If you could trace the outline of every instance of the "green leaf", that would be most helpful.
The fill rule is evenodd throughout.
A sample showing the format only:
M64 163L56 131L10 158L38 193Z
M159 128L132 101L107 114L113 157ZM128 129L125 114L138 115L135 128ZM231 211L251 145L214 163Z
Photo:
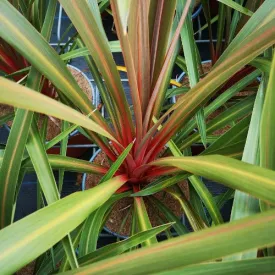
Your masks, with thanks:
M235 144L238 142L242 142L246 139L249 126L251 118L251 116L247 116L247 117L243 119L237 123L225 133L221 136L205 150L202 153L202 155L216 154L214 152L231 144Z
M67 150L68 141L69 137L67 135L66 137L62 139L60 147L60 155L65 156L66 156ZM58 183L58 187L59 193L61 193L63 185L64 177L64 169L59 169ZM61 128L61 130L62 132L69 128L69 123L66 121L62 121Z
M231 57L233 53L241 48L244 41L248 41L250 36L250 39L259 38L259 34L263 33L264 27L269 25L274 27L275 9L275 2L272 0L266 0L253 15L243 27L224 52L215 65L216 66L221 64L226 59Z
M181 45L179 39L175 44L174 48L170 57L165 63L161 71L161 75L159 80L156 82L156 86L153 88L158 90L158 95L156 98L154 105L153 116L158 117L161 115L162 108L168 103L166 102L165 101L165 95L168 88L171 82L172 75L173 69L180 51L180 47ZM177 21L175 17L174 19L170 36L172 36L171 37L177 33L178 23L178 19ZM170 47L169 50L171 52ZM164 21L163 24L165 24Z
M99 9L101 13L107 9L110 4L110 0L103 0L99 5Z
M47 250L64 237L82 222L88 215L99 207L120 187L126 182L126 177L120 176L108 181L92 189L82 192L77 192L42 209L11 225L0 231L0 266L2 274L11 274L28 263Z
M77 129L78 125L73 125L67 128L59 134L52 139L52 140L45 144L46 151L47 150L51 148L55 145L62 141L63 139L67 139L65 138L76 129Z
M240 12L248 16L252 16L253 14L254 13L241 5L231 0L217 0L220 2Z
M167 80L167 70L169 70L171 63L175 57L175 51L178 51L178 37L179 39L181 29L183 25L189 9L192 0L188 0L186 4L178 24L173 34L170 45L163 61L163 65L159 67L154 67L152 82L155 85L151 86L154 87L145 113L144 120L143 129L148 129L151 123L151 120L154 115L156 115L155 111L157 110L155 103L160 101L160 97L164 99L165 93L163 89L161 94L159 92ZM153 40L151 45L153 54L152 55L152 64L156 65L155 60L159 61L154 54L156 48ZM165 25L157 21L160 20L158 13L156 17L157 18L156 22L157 22L157 26L161 28L166 27ZM164 1L165 5L172 5L176 1ZM159 73L156 76L156 70L154 69L159 69ZM165 11L163 12L171 12L170 8ZM165 48L160 48L161 51L165 50ZM158 77L154 80L154 76ZM160 2L162 6L163 2ZM159 42L158 46L161 44Z
M271 68L270 75L266 91L263 108L262 113L262 118L260 127L260 158L261 166L270 169L275 170L275 148L274 144L275 138L275 131L274 127L275 111L273 103L274 103L275 97L274 86L275 88L275 56L274 54Z
M59 193L51 167L44 147L42 142L36 125L34 121L33 122L30 131L29 139L26 146L34 167L38 180L40 186L42 190L46 200L47 204L53 203L60 199ZM70 234L62 239L63 246L72 268L73 269L78 267L78 265L74 249L72 245Z
M163 166L167 166L169 167L174 166L194 174L202 176L223 184L229 187L243 191L270 203L275 204L275 199L273 195L275 190L275 172L271 170L263 168L239 161L231 158L218 155L211 155L207 156L185 157L169 157L160 159L151 163L151 165ZM259 180L262 184L259 185Z
M84 160L72 158L71 157L56 155L48 155L47 154L48 160L52 169L64 169L67 171L77 172L82 173L90 173L97 174L101 175L106 173L108 169L104 167L96 164L94 164ZM22 164L22 168L24 168L28 170L29 171L33 171L34 168L30 159L25 159ZM2 160L1 156L0 159L0 163L1 165Z
M275 71L274 67L275 63L275 56L273 53L273 59L269 79L267 75L264 74L263 79L264 86L266 86L267 79L268 81L262 114L262 118L260 128L260 166L270 169L275 170L275 159L274 155L275 151L274 140L275 135L274 126L274 122L275 112L272 106L272 102L275 97L274 89L275 77ZM261 209L262 211L271 207L271 205L261 202L260 203ZM267 255L275 255L274 251Z
M134 196L148 196L156 193L183 180L187 179L190 175L190 174L185 173L183 174L176 175L168 178L161 179L152 184L153 185L148 186L142 190L131 195Z
M79 253L80 257L95 251L97 247L97 244L101 228L102 228L103 219L105 215L108 211L113 205L115 203L119 200L126 197L130 194L129 192L125 192L120 194L116 194L113 196L99 208L93 213L88 217L84 224L83 229L80 240L79 249Z
M213 221L216 225L223 223L223 220L218 208L217 207L210 192L209 191L202 181L196 176L190 176L189 179L194 188L209 212L210 216L212 217ZM168 145L172 153L175 157L179 157L183 156L183 155L180 150L172 140L168 141Z
M256 58L250 62L250 64L260 70L264 73L268 74L269 75L271 68L271 61L267 59L262 57L257 57L259 58Z
M205 108L205 117L207 117L215 111L224 104L235 95L246 87L260 75L260 71L256 70L239 81L225 91L215 99L207 106ZM188 122L187 123L184 130L179 135L179 137L175 139L175 142L178 143L180 139L181 139L189 134L194 129L196 125L196 121L193 119Z
M226 6L221 3L218 3L219 8L218 11L218 17L219 17L217 25L217 36L216 51L216 55L215 59L219 58L223 49L223 41L222 41L224 37L225 29L226 10Z
M223 219L219 210L215 202L211 193L200 179L200 178L196 176L192 176L188 178L201 199L208 211L215 225L218 225L223 223Z
M224 256L256 248L261 248L275 244L275 238L273 233L275 228L275 210L271 210L248 218L232 222L232 223L219 226L192 233L165 241L153 246L118 256L84 267L72 272L67 272L66 275L73 274L120 274L122 273L135 275L142 274L147 274L167 271L169 270L201 263L220 258Z
M87 265L95 262L121 254L130 249L140 244L162 232L169 228L174 223L168 223L170 224L166 224L152 228L142 232L140 232L122 241L114 243L114 244L107 245L93 252L88 254L86 256L79 258L79 262L81 266Z
M150 37L151 57L152 83L152 87L154 87L161 71L168 50L169 44L169 37L172 29L173 19L175 11L176 5L176 1L174 0L169 1L162 1L160 2L156 1L157 6L154 10L154 20L153 25L154 27L152 33L151 32L152 37Z
M1 210L0 215L1 219L0 221L1 229L8 225L12 223L12 212L15 194L16 187L20 169L22 159L29 132L30 126L32 122L33 113L19 108L16 112L15 117L7 143L4 155L0 172L1 175L0 180L0 194ZM26 85L34 89L38 89L40 82L41 78L41 74L33 68L30 73Z
M188 74L190 86L192 88L199 82L199 78L198 63L196 56L196 46L194 36L192 21L191 15L190 11L189 11L181 31L181 40L183 48ZM206 148L206 125L204 115L203 107L196 113L196 119L201 139ZM184 9L185 3L186 5L186 0L177 1L177 6L176 15L179 22L180 16Z
M103 176L99 183L99 184L112 178L113 176L119 168L123 162L127 157L131 149L132 149L133 143L130 143L124 150L121 154L111 166L107 173Z
M245 41L243 44L241 42L242 48L237 50L226 60L211 70L211 72L205 77L193 88L171 108L166 112L168 113L174 110L174 111L161 131L154 136L154 146L151 150L151 154L152 156L156 155L157 151L156 147L162 147L180 128L183 124L187 122L201 105L203 103L210 98L214 91L230 77L262 52L275 43L275 31L275 20L265 25L263 29L257 30L254 37Z
M76 252L79 244L80 238L82 232L83 226L83 224L81 224L71 233L70 234L70 235L72 239L72 247L74 248L74 252L75 254L75 250ZM70 264L69 257L65 255L66 256L63 260L59 270L61 273L61 271L65 271L70 269ZM77 265L78 263L78 258L77 260Z
M12 223L12 211L15 195L17 182L18 178L22 159L30 128L32 123L33 113L19 108L16 113L12 128L8 140L0 172L1 176L0 183L0 191L1 213L0 215L1 219L0 224L1 228ZM52 1L48 6L45 21L42 28L41 33L47 41L49 40L51 33L56 6L56 2ZM34 67L32 67L28 76L26 86L35 90L39 91L39 88L42 76Z
M144 201L142 197L134 197L134 202L135 212L137 216L137 218L140 230L142 231L146 231L152 229L152 226L148 215ZM146 240L143 244L145 246L150 246L153 244L157 243L157 241L156 237L152 237L152 238Z
M252 115L245 146L242 159L244 162L256 165L258 165L257 158L258 153L259 149L259 142L260 124L262 113L263 100L264 94L263 87L263 83L261 83L257 95L254 105ZM244 217L249 216L260 211L259 204L259 200L248 194L242 192L236 189L231 215L231 220L236 220ZM231 256L226 260L240 260L253 258L257 258L257 249L252 251L248 252Z
M119 125L119 121L117 117L116 113L114 109L114 105L112 101L112 99L109 95L105 85L104 84L102 77L92 57L93 56L86 56L85 59L86 61L90 71L94 79L94 83L95 83L97 87L107 112L109 115L112 121L112 123L117 132L119 132L120 127ZM82 40L78 38L76 41L79 47L84 47L84 44ZM118 41L113 41L116 42L120 42ZM120 43L119 46L120 48Z
M213 155L211 154L218 155L222 155L233 158L240 159L242 158L244 146L245 146L245 140L241 140L241 141L234 143L231 144L216 150L214 150L207 154L204 154L204 152L201 154L199 155Z
M207 134L213 133L215 131L223 127L224 127L238 119L243 117L250 113L253 107L253 102L254 104L255 97L252 95L242 100L238 103L229 108L210 121L207 125L207 129L206 130ZM184 140L181 142L184 143L180 147L181 150L187 148L197 141L199 141L200 137L199 133L194 133Z
M43 113L52 116L65 120L91 130L110 138L110 139L114 139L110 134L96 123L89 119L87 117L73 109L55 100L43 95L36 93L30 89L27 88L13 82L0 77L0 81L2 89L0 96L0 102L18 107L19 108L31 110L39 113Z
M179 202L182 208L192 227L194 231L199 231L207 227L203 220L202 219L194 209L190 202L187 199L182 191L179 187L175 186L174 188L168 188L167 191L173 198Z
M44 195L48 204L56 202L59 198L59 193L57 187L51 167L48 160L47 155L44 148L40 138L37 127L34 122L30 130L30 134L29 139L27 145L28 152L29 154L35 170L40 184Z
M124 134L127 136L127 128L133 130L133 126L130 111L127 102L126 96L123 90L122 84L108 42L107 38L102 25L98 6L93 4L94 1L85 2L81 2L69 0L59 0L60 3L70 18L86 46L89 50L98 68L102 75L108 90L113 100L115 106L116 114L119 120L120 125Z
M91 104L84 92L80 88L62 60L61 60L56 52L48 43L22 15L15 9L12 6L8 1L0 1L0 7L1 13L0 20L1 24L0 35L5 40L27 59L33 66L43 74L63 93L77 106L85 113L87 114L95 109ZM97 122L102 122L99 112L95 112L93 116Z
M229 275L233 275L237 274L248 275L268 274L272 275L275 271L275 257L268 257L266 258L262 258L251 260L233 261L229 262L225 262L205 263L177 269L156 273L159 275L176 275L180 274L189 275L225 275L223 274Z
M189 232L189 230L185 227L177 216L168 208L155 197L153 196L149 196L148 198L159 210L165 217L169 222L173 222L173 224L172 226L179 235L183 235Z
M35 274L40 275L49 274L56 269L56 266L53 266L52 260L53 261L52 257L50 255L44 254L44 257L42 263L38 266ZM64 259L65 253L63 246L60 242L59 244L54 247L53 251L54 257L54 261L57 263L61 262L62 259ZM79 240L82 229L83 224L80 224L77 228L70 233L72 240L73 246L76 248L79 242ZM65 265L69 262L63 260L60 269Z
M68 60L73 59L79 57L89 56L90 54L89 49L88 51L87 47L83 47L78 49L72 50L71 50L65 53L60 55L60 58L65 61ZM112 53L122 52L121 51L120 41L118 40L114 41L109 41L109 46Z
M237 26L241 17L242 16L240 12L236 10L235 11L234 9L233 14L231 18L230 26L228 27L230 27L228 39L228 43L230 44L230 43L234 38ZM237 2L241 5L243 5L244 1L245 0L238 0Z

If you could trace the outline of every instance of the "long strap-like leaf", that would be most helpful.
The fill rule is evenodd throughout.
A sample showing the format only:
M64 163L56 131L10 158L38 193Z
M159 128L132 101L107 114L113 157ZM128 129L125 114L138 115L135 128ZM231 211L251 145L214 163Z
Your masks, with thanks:
M174 166L194 174L202 176L223 184L229 187L243 191L270 203L275 204L274 191L275 193L275 172L271 170L245 163L231 158L218 155L210 155L208 156L184 157L169 157L160 159L151 163L152 165L169 166L169 167ZM259 185L259 180L262 184Z
M83 2L67 0L65 1L61 0L59 1L74 24L85 44L89 50L104 79L109 92L115 104L115 110L124 134L128 139L128 143L132 141L131 135L133 132L133 126L130 112L120 78L118 71L110 50L106 35L100 22L98 6L93 6L93 1L89 2L85 1Z
M65 273L66 275L73 274L119 274L123 273L135 275L155 273L186 266L206 262L210 260L214 260L224 256L259 247L265 247L275 244L275 238L273 233L275 228L275 209L264 213L254 215L254 216L227 224L215 227L168 240L155 245L115 257L84 267L72 272Z
M169 119L169 120L155 137L152 141L152 147L148 154L153 159L157 153L165 144L179 129L195 112L199 108L201 104L205 102L223 82L235 73L246 64L266 49L275 43L275 19L267 24L263 30L257 30L258 37L247 42L242 49L238 50L222 63L214 69L193 88L189 91L187 95L178 101L172 109L176 109ZM171 111L172 110L168 110L167 113Z
M32 90L15 83L2 77L1 76L0 81L2 89L0 96L0 102L11 105L21 108L30 110L56 117L73 123L96 132L112 139L114 139L109 133L96 123L82 114L71 108L55 100L43 95L36 93Z
M2 274L9 274L13 273L33 260L38 256L50 248L85 220L88 215L99 207L110 198L112 194L126 182L127 178L123 176L119 176L87 191L75 193L48 206L11 225L0 231L0 267Z
M1 229L8 225L12 222L12 211L17 181L20 170L21 163L27 140L30 127L32 122L33 112L24 110L19 108L16 113L6 146L1 168L0 173L0 203L1 201L0 221ZM28 78L27 85L34 89L38 89L40 82L41 78L41 74L32 67L30 74Z
M264 94L263 88L263 83L261 83L254 105L251 121L249 127L248 133L244 150L242 160L243 161L251 164L258 165L257 157L259 150L259 142L260 124L262 113L263 100ZM259 212L259 200L248 194L237 190L234 197L234 201L231 214L231 220L236 220L253 214ZM257 258L257 249L249 252L238 254L227 258L227 260L236 260L253 258Z
M166 229L170 227L173 223L169 223L171 224L166 224L152 228L142 232L140 232L132 236L125 240L112 244L103 247L93 252L88 254L85 256L80 258L79 261L80 265L83 266L111 257L121 254L135 246L136 246L155 236Z
M227 274L225 275L245 274L254 275L263 274L270 275L274 274L275 270L275 257L268 257L266 258L260 258L252 260L234 261L226 262L204 263L187 267L156 273L159 275L176 275L180 274L189 275L222 275Z

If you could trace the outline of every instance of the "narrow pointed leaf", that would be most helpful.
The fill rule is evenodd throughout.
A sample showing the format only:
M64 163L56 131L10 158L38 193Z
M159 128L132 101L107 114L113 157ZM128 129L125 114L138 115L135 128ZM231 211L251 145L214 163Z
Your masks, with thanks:
M174 223L168 223L170 224L166 224L152 228L142 232L140 232L132 236L125 240L112 244L105 246L104 247L99 249L94 252L90 253L85 256L80 258L79 262L81 266L87 265L101 260L121 254L126 251L132 248L133 247L138 245L153 237L169 228Z
M195 86L199 81L198 63L196 56L196 47L193 30L192 20L190 10L186 18L185 22L181 31L181 40L184 52L190 86L191 88ZM202 142L206 148L206 125L205 121L203 108L198 111L196 115L196 119ZM184 7L186 3L186 0L182 0L177 2L177 10L176 14L179 21L180 16L183 11Z
M148 215L144 201L142 197L134 197L134 203L135 211L137 214L137 218L140 230L142 231L146 231L147 230L152 229L152 226ZM144 242L144 246L150 246L153 244L157 243L157 241L156 237L151 237L153 238L148 239Z
M126 178L121 176L108 181L101 185L87 191L75 193L46 207L11 225L0 231L0 265L2 274L10 274L16 271L30 262L47 250L64 237L82 222L91 212L95 210L101 205L120 187L125 183Z
M62 119L73 123L81 126L90 130L97 132L102 135L111 138L109 139L114 139L111 135L97 124L82 114L71 108L61 103L46 96L36 93L30 89L27 88L8 80L1 78L0 79L2 90L0 97L0 102L18 107L19 108L26 109L42 113Z
M255 215L251 217L220 226L211 228L179 237L164 241L156 245L118 256L84 267L72 272L65 273L66 275L73 274L121 274L122 272L134 275L162 272L181 267L188 266L208 261L217 259L224 256L259 247L260 248L275 244L275 238L273 233L275 226L275 209L267 212Z
M275 199L273 195L275 190L275 172L271 170L263 168L246 163L230 158L218 155L211 155L207 156L185 157L169 157L160 159L151 163L153 165L170 166L168 167L174 166L194 174L202 176L223 184L232 188L240 190L250 194L265 201L275 204ZM257 184L261 180L261 185Z
M126 136L128 130L133 130L133 127L130 112L120 78L111 52L109 46L108 41L101 22L101 18L98 18L99 12L98 7L93 7L92 2L90 3L85 1L83 2L68 0L59 0L60 3L70 18L90 52L104 79L109 92L113 99L116 108L117 116L120 122Z
M99 208L88 217L84 224L80 240L79 247L79 256L81 257L86 255L87 254L95 251L97 247L97 244L101 228L102 228L103 218L108 211L113 205L115 203L119 200L129 195L129 192L125 192L123 193L114 195L106 202Z
M87 161L73 158L65 156L55 155L47 155L51 168L56 170L59 169L64 169L67 171L77 172L82 173L105 174L107 172L107 168L104 167ZM31 171L34 169L32 163L30 159L25 159L22 165L22 168L25 168ZM1 156L0 159L0 165L2 161L2 160Z
M243 154L242 161L246 162L251 164L258 165L257 157L259 149L259 145L260 123L262 114L263 100L263 84L262 82L258 91L257 95L253 109L252 115L245 146ZM235 220L251 215L260 211L259 200L248 194L240 191L236 189L230 220ZM227 258L227 260L239 260L257 258L257 250L247 252L235 255Z
M130 143L121 154L117 159L111 166L107 173L103 176L99 183L99 184L112 178L113 176L119 168L125 159L128 155L133 145L133 143Z
M222 262L208 263L200 264L168 271L156 273L159 275L176 275L180 274L189 275L225 275L223 274L230 275L240 274L247 275L256 275L261 274L270 275L274 274L275 270L275 257L268 257L266 258L261 258L253 260L234 261L228 262Z
M167 220L174 223L172 226L179 235L183 235L189 232L187 228L183 225L179 218L168 208L155 197L154 196L150 196L149 199L159 210L165 217Z
M12 6L8 1L0 1L0 8L1 11L0 16L0 35L20 53L38 70L42 73L60 90L85 113L87 114L94 110L94 109L84 92L79 87L72 75L68 70L65 63L61 60L56 52L48 43L22 15L15 9ZM99 117L96 111L94 115L98 122L102 121Z
M220 2L240 12L248 16L252 16L253 14L253 12L244 7L237 3L231 0L217 0Z
M275 89L274 91L275 83L275 57L274 55L271 68L270 75L267 88L263 107L261 125L260 138L261 166L274 170L275 170L275 148L274 144L275 136L274 122L275 114L275 109L273 104L275 99Z

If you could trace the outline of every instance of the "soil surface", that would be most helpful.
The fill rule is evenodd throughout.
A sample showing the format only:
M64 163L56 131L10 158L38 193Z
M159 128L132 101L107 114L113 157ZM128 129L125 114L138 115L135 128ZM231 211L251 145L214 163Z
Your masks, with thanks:
M91 102L92 100L92 89L89 81L84 77L82 72L80 72L73 68L69 66L68 67L69 71L70 71L78 84L81 89L83 90L90 100Z
M35 266L35 262L36 261L32 262L27 265L15 273L17 275L32 275L34 271Z
M14 108L11 106L3 104L0 104L0 117L7 115L14 112Z
M118 234L126 236L130 234L132 219L131 212L128 216L128 212L132 210L134 205L133 206L134 199L128 197L118 201L113 208L105 225L110 230ZM154 195L157 198L169 208L174 214L180 218L182 216L183 212L179 203L168 194L164 192L160 192ZM150 204L145 197L145 203L152 226L162 225L165 220L163 215L154 206ZM91 174L87 174L86 183L86 189L92 188L97 185L100 180L102 176L95 175ZM103 151L96 156L94 163L110 167L106 154ZM178 184L182 190L188 198L188 182L184 181ZM126 216L128 217L123 227L121 226Z

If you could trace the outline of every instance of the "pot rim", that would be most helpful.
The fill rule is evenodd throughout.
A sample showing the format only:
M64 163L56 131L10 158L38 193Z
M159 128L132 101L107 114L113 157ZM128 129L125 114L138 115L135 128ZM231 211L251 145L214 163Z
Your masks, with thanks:
M198 17L202 9L202 4L200 4L196 10L192 15L192 19L194 19Z

